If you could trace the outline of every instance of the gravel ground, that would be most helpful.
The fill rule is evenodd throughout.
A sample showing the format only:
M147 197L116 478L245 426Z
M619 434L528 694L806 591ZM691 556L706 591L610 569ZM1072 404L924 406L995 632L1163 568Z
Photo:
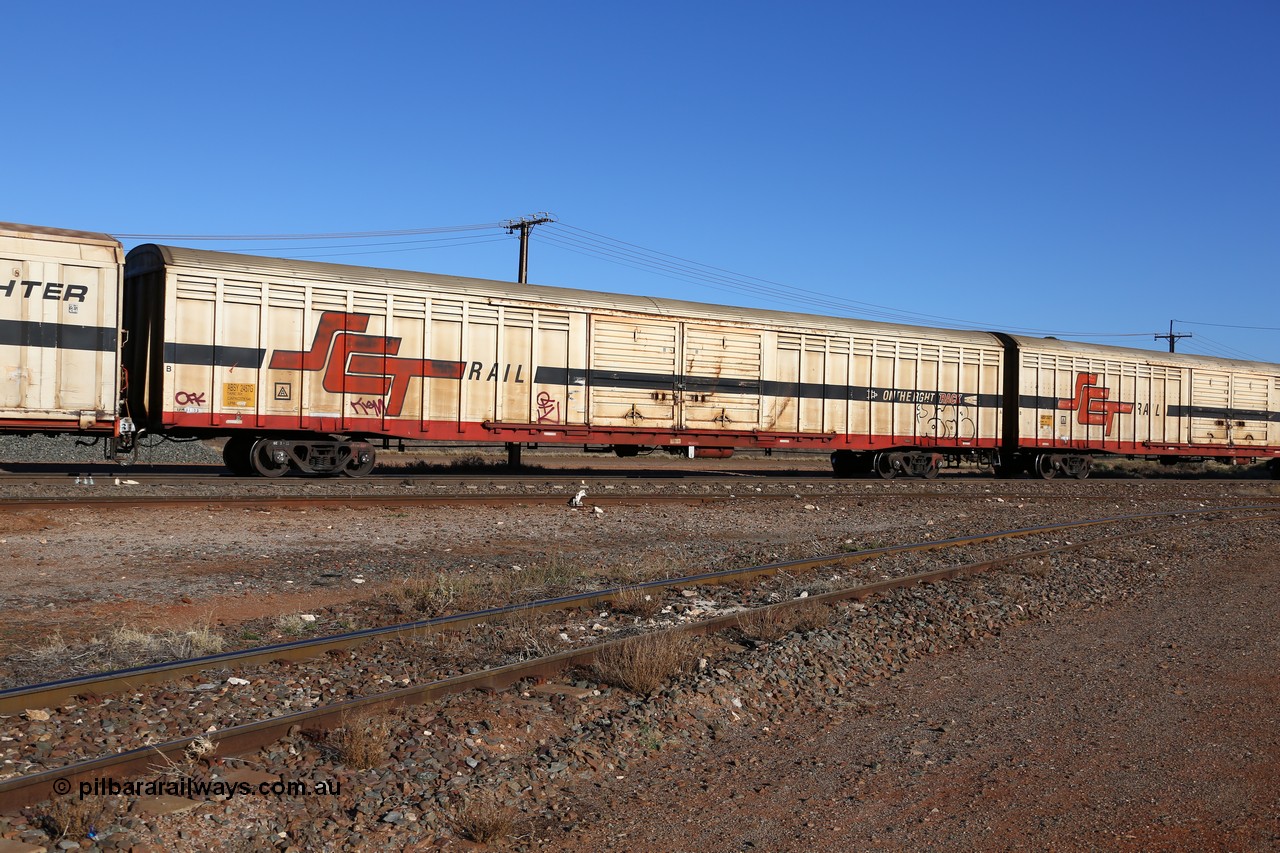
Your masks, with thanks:
M209 781L245 767L277 779L336 782L339 796L213 798L182 814L151 816L140 803L114 802L83 849L466 849L466 823L506 824L495 848L589 850L1021 849L1273 849L1279 842L1276 613L1277 567L1272 551L1274 520L1181 529L996 573L836 608L828 626L765 643L723 636L704 641L690 672L649 698L610 688L591 673L570 674L563 685L461 697L391 715L375 766L365 770L302 731L243 762L196 760L163 776ZM604 577L631 577L643 567L673 571L874 546L1113 513L1248 503L1272 496L1265 482L999 484L992 482L856 483L770 483L760 488L796 491L792 499L697 506L617 507L602 515L563 507L286 512L168 508L142 511L30 512L9 516L0 549L0 596L6 609L7 664L57 631L74 645L119 624L176 630L200 621L229 637L267 630L280 615L310 612L329 620L382 621L390 615L377 601L413 572L512 573L553 555ZM0 819L0 838L53 845L43 818L56 804ZM41 720L0 720L6 750L41 742ZM285 701L298 684L266 685ZM944 489L948 499L911 496L928 489Z

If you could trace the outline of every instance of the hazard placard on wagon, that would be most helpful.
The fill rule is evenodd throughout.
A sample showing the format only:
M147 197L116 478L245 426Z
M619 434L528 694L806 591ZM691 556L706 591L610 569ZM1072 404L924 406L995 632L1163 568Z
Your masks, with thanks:
M223 391L222 398L224 407L251 408L256 407L256 385L252 383L223 383Z

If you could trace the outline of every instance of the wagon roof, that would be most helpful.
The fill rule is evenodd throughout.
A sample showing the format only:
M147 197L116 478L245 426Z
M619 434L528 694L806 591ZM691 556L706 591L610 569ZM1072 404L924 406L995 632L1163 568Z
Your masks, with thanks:
M1270 363L1182 353L1169 353L1157 350L1140 349L1052 338L1042 338L1017 335L1010 335L1023 353L1034 352L1058 353L1065 352L1080 357L1104 360L1132 362L1136 360L1146 364L1221 370L1228 365L1235 369L1247 369L1261 374L1274 375L1280 373L1280 366Z
M279 278L325 283L360 284L417 290L436 289L474 294L498 302L535 307L546 302L564 310L577 308L649 314L714 322L765 324L796 332L861 332L868 335L911 337L940 340L963 345L992 348L1000 346L987 331L962 331L793 312L728 306L706 303L429 273L253 256L205 250L149 244L134 248L129 254L130 265L146 266L145 254L157 254L166 265L246 277Z
M5 222L0 222L0 236L49 240L62 242L89 243L120 248L119 241L108 234Z

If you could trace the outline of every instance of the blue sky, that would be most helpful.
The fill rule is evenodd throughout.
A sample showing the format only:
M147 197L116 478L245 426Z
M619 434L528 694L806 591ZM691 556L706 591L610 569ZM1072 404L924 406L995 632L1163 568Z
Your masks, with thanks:
M1047 333L1126 335L1087 340L1162 349L1152 337L1176 318L1180 351L1280 361L1280 51L1280 4L1273 2L757 2L321 3L22 3L4 11L10 46L2 154L7 192L0 219L129 235L347 234L488 225L476 230L302 241L160 242L514 280L518 243L494 224L545 210L559 221L533 229L529 277L534 283L951 326Z

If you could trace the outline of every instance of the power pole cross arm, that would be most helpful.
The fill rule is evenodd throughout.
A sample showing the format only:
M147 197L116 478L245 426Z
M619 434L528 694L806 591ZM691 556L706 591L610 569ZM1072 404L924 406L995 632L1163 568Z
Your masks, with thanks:
M555 217L546 212L524 217L518 220L509 220L504 224L509 235L519 230L520 238L520 251L517 283L527 283L528 245L530 232L534 226L556 222Z

